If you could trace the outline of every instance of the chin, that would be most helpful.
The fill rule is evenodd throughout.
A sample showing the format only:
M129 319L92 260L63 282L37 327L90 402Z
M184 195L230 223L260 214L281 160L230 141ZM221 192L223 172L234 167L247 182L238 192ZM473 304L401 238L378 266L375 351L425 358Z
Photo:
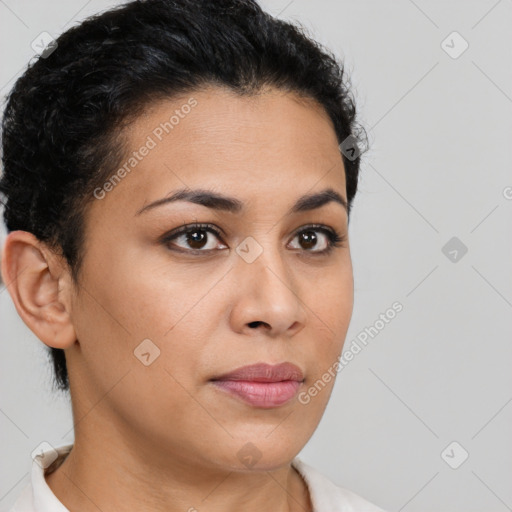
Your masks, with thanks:
M264 435L251 437L252 441L245 438L242 440L233 440L230 447L226 447L224 453L212 458L215 464L227 468L231 471L244 472L273 471L289 464L302 448L305 443L298 443L296 439L294 442L290 443L289 438L285 439L276 438L271 440L272 434L269 437L269 429Z

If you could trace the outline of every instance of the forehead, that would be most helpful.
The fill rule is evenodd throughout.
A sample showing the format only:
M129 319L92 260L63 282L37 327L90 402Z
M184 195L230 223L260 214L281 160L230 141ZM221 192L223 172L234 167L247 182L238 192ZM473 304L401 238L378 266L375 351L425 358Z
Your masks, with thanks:
M227 191L245 201L269 201L283 194L302 194L315 187L332 187L345 197L345 174L332 121L322 107L312 100L301 98L292 93L271 89L257 95L241 96L223 88L212 87L152 103L126 130L127 154L119 166L121 178L114 176L115 185L109 189L106 199L125 204L126 208L136 211L144 204L182 187L197 187Z

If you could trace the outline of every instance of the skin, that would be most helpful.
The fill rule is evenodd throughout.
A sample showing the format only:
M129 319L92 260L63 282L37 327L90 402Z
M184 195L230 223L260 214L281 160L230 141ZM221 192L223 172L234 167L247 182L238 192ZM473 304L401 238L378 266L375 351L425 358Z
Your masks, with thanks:
M17 311L28 326L48 346L65 349L70 379L75 435L75 446L62 465L45 479L59 500L71 510L89 511L150 510L171 512L188 510L301 512L311 510L310 496L305 483L290 463L316 430L331 394L334 378L305 406L296 399L277 408L256 408L216 388L209 379L247 364L292 362L302 368L305 378L299 391L305 391L327 371L341 354L353 309L353 275L348 239L347 211L334 201L315 210L285 215L300 196L330 187L346 199L345 172L332 123L325 112L313 101L301 101L293 94L268 88L258 96L240 97L224 89L210 87L186 96L154 102L126 131L129 152L139 149L154 129L192 96L198 104L102 200L94 199L87 210L85 254L78 287L73 284L65 262L27 231L12 231L5 241L2 272ZM137 213L142 207L183 187L212 189L244 202L244 213L222 212L181 200ZM166 244L158 241L167 232L194 222L209 223L222 229L220 238L207 231L202 255L187 254L193 247L185 235ZM343 234L347 241L324 256L312 253L325 247L329 239L317 230L317 245L309 246L297 232L310 223L322 224ZM160 349L160 355L147 367L133 354L143 339L149 339ZM251 235L264 251L249 264L234 249ZM249 469L236 455L248 441L257 447L262 457ZM255 321L265 322L250 328L249 324Z

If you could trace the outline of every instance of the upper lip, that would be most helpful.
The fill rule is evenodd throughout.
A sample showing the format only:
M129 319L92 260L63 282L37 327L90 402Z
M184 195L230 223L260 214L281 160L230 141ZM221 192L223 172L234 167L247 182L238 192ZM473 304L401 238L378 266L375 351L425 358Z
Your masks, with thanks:
M302 370L297 366L289 362L274 365L263 363L259 363L245 366L235 369L235 370L212 379L210 380L239 380L257 382L265 382L296 381L302 382L304 378Z

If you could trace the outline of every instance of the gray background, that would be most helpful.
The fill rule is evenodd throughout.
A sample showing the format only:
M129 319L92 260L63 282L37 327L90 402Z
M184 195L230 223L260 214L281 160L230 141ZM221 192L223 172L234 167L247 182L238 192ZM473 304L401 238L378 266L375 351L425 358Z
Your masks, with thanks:
M363 158L360 186L349 229L355 277L355 308L345 347L397 300L404 308L341 372L323 420L300 456L336 482L391 511L512 511L512 343L512 138L512 43L510 38L512 1L328 0L265 0L261 5L277 16L302 22L312 34L345 61L355 87L361 121L368 128L371 150ZM51 373L42 344L20 320L4 286L0 290L1 411L2 452L0 508L6 511L29 478L30 453L42 440L57 445L72 441L69 400L51 394ZM74 23L119 2L72 0L0 0L0 37L1 41L0 94L4 96L34 53L30 43L44 30L56 37ZM454 262L441 250L453 236L469 250ZM462 47L457 35L447 38L455 30L469 43L468 50L453 59ZM455 470L448 465L459 462L464 449L470 457ZM458 444L442 458L444 449L455 440Z

